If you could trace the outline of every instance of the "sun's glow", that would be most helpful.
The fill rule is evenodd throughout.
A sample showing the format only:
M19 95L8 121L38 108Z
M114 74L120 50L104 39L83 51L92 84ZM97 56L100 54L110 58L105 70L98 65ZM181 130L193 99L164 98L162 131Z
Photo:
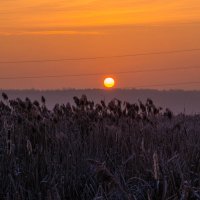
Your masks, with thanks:
M107 78L105 78L104 82L104 86L107 88L111 88L115 86L115 80L113 78L109 77Z

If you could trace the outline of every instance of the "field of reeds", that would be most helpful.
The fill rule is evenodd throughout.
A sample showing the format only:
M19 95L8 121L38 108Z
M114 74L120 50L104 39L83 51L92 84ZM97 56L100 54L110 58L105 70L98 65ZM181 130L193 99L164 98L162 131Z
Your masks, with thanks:
M6 93L2 94L4 100L0 102L0 199L5 200L128 200L175 200L200 199L200 115L187 116L183 114L175 115L168 109L157 108L152 101L148 98L146 102L122 102L116 99L107 104L103 101L98 104L91 101L84 95L80 98L74 96L74 105L55 105L53 110L47 110L45 97L41 97L41 102L21 99L10 100Z

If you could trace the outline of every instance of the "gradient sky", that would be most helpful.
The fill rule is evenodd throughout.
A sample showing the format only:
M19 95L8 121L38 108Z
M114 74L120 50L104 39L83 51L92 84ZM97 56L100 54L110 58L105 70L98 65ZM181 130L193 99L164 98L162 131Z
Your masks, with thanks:
M200 0L72 0L4 0L0 0L0 62L5 61L10 61L48 59L119 55L126 54L133 54L157 51L164 51L180 49L189 49L200 48ZM37 88L41 89L72 88L102 88L104 76L112 75L116 78L117 83L117 87L123 88L128 87L138 87L143 86L147 88L154 88L150 85L158 85L182 82L200 81L200 69L194 69L192 67L200 65L200 52L188 52L179 54L167 55L146 56L85 61L56 62L13 64L0 64L0 77L57 75L70 74L99 73L106 73L104 75L85 77L77 77L42 79L4 80L0 80L0 88ZM112 73L121 71L142 70L156 68L189 67L191 66L190 70L178 70L115 75ZM200 89L200 84L193 85L161 86L155 88L164 89L172 88L191 89Z

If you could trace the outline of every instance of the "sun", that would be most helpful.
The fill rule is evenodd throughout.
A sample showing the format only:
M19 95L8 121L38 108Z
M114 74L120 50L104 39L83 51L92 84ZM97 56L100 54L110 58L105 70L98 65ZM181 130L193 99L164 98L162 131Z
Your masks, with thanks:
M104 86L107 88L111 88L115 86L115 80L113 78L109 77L108 77L104 79Z

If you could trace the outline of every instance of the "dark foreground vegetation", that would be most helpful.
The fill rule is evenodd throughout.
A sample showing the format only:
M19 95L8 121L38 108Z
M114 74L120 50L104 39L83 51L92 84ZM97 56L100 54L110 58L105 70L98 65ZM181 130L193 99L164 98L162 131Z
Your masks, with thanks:
M167 109L157 108L150 99L143 103L123 103L116 99L112 101L107 105L103 101L99 104L90 101L84 95L80 98L74 97L75 105L55 105L54 110L48 110L45 105L45 100L43 96L40 102L33 102L27 98L24 101L20 99L10 100L4 92L3 95L4 100L0 104L0 199L11 200L104 200L173 200L200 199L200 116L186 116L182 114L175 116Z

